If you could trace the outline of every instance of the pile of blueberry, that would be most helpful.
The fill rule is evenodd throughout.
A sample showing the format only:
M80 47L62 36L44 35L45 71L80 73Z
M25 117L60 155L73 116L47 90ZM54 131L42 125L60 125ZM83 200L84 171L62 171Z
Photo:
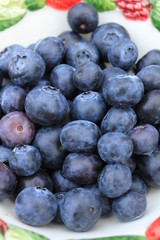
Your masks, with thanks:
M7 47L0 52L0 81L2 86L0 92L1 119L0 124L0 201L10 197L15 200L15 212L21 221L32 226L44 226L52 221L65 224L68 228L74 231L87 231L93 227L101 216L110 216L111 211L119 219L123 221L131 221L139 218L144 215L147 205L145 194L147 187L160 187L160 161L159 134L160 112L160 50L153 50L144 55L137 63L138 51L136 45L132 42L126 29L117 23L107 23L98 27L98 15L95 9L88 4L80 3L72 7L68 13L68 21L72 31L67 31L56 37L48 37L26 48L19 45L14 45ZM83 34L93 32L90 41L83 40ZM2 85L3 78L10 80Z

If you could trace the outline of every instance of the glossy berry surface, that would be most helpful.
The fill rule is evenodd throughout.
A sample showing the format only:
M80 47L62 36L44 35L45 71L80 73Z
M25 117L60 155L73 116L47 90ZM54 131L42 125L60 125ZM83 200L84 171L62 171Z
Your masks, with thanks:
M103 82L102 87L104 83L105 85L107 81L108 82L112 77L115 77L122 74L126 74L126 71L118 67L112 67L108 68L105 68L103 71Z
M137 66L137 70L139 71L145 67L149 66L150 65L160 65L160 50L156 49L152 49L154 50L151 50L145 54L142 58L140 58L136 65Z
M78 34L72 31L67 31L63 32L57 37L61 39L63 43L66 50L74 44L78 42L83 41L82 37Z

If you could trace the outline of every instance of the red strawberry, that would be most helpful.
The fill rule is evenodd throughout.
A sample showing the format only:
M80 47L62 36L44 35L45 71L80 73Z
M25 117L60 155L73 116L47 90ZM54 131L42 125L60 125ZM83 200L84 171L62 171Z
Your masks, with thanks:
M145 233L145 237L146 236L148 240L159 240L160 238L160 217L158 218L150 225L149 226L146 231Z
M81 0L62 0L64 1L60 0L46 0L46 4L54 8L62 10L67 10L75 4L81 2Z
M148 1L150 0L117 0L117 7L121 10L123 14L127 19L136 20L141 20L143 21L148 19L149 17L150 12L152 7L152 4Z

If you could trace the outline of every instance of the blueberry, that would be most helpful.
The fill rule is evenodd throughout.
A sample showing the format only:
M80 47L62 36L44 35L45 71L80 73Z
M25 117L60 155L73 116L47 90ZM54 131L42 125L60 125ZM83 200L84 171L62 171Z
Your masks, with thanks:
M18 146L17 146L13 149L9 159L9 166L14 173L21 176L28 176L32 175L38 171L41 165L42 160L39 152L34 146L28 145L20 145Z
M134 154L143 155L147 155L154 151L155 148L157 147L159 139L159 134L157 129L156 128L149 124L142 124L144 125L139 125L133 128L128 134L131 139L132 139L134 148L133 151Z
M57 37L61 39L64 45L66 50L69 50L67 49L73 45L73 44L77 42L84 41L80 35L72 31L67 31L63 32Z
M96 10L90 5L86 3L81 3L74 5L68 12L68 22L71 28L74 32L81 33L87 33L91 32L95 30L98 24L98 14Z
M72 115L74 119L85 120L87 120L96 123L100 122L104 116L107 110L107 105L102 95L103 94L97 93L99 92L87 91L89 92L85 92L79 95L73 100L72 107Z
M119 75L124 74L126 74L125 70L122 69L117 67L112 67L108 68L105 68L103 71L103 82L102 87L104 83L105 85L106 83L107 82L111 79L111 78L116 77Z
M3 85L5 86L1 89L1 105L2 111L6 114L15 111L23 111L24 109L24 104L26 96L27 95L24 89L16 85L12 84L8 83L10 84Z
M10 78L12 82L20 86L33 85L37 83L43 76L45 71L45 64L41 56L35 52L31 50L26 49L18 52L12 57L9 63L8 69Z
M67 64L68 64L74 67L75 68L79 67L79 66L87 63L90 62L98 63L99 61L99 55L98 51L95 46L91 43L87 42L77 42L69 48L66 54L66 60Z
M111 46L109 51L108 53L108 57L109 61L113 66L123 68L121 69L126 69L126 70L133 66L137 59L138 55L138 50L134 42L133 43L130 39L124 38L120 38L115 44Z
M137 106L137 110L136 112L139 119L142 123L148 123L154 125L156 125L160 123L160 109L159 105L160 99L160 90L152 90L145 94L142 99Z
M78 90L76 88L73 82L73 76L75 69L72 67L66 64L61 64L57 66L52 70L50 78L50 81L53 86L60 90L63 95L68 99L71 99L75 97L77 93Z
M27 95L25 102L25 108L27 116L34 122L39 124L41 125L48 126L56 124L60 122L66 117L67 111L67 106L68 104L66 98L61 94L59 90L53 87L49 86L45 86L41 87L36 87L31 90Z
M63 177L60 170L56 170L56 171L51 172L51 177L53 182L54 188L54 192L58 193L61 192L68 192L68 191L78 187L80 185L75 183L74 183Z
M136 162L135 157L132 155L124 164L129 167L130 171L133 173L136 168L136 164L137 166Z
M147 190L146 184L145 183L141 177L136 174L135 173L132 177L132 185L130 189L132 191L134 191L145 194Z
M65 53L65 49L63 43L61 39L54 37L48 37L42 40L37 42L37 43L34 50L41 55L41 56L44 60L46 65L47 70L50 71L57 65L60 64L63 58Z
M131 187L132 183L132 177L130 169L126 166L121 164L109 164L105 166L99 176L98 183L98 187L101 192L106 196L110 198L116 198L122 195L128 191Z
M12 149L6 146L2 145L0 145L0 162L8 162Z
M38 187L29 187L20 192L16 199L15 204L15 210L16 214L21 221L26 224L33 226L41 226L45 225L49 223L53 220L56 215L57 209L57 202L55 197L50 191L46 189L42 189Z
M60 209L62 205L66 192L60 192L53 195L56 197L58 207L57 208L57 212L55 217L53 221L57 223L63 223L60 213Z
M27 49L32 50L34 51L36 44L37 43L34 43L30 44L27 48Z
M139 60L136 65L137 66L137 70L140 71L141 69L150 65L160 65L160 50L154 49L148 52L141 58Z
M18 54L16 53L22 50L24 50L24 47L20 45L16 44L13 45L9 46L0 51L0 72L2 72L2 74L6 77L8 77L8 66L11 59L15 54Z
M74 182L81 185L86 184L91 184L96 183L98 176L103 167L103 163L99 156L95 154L91 154L75 153L70 153L66 158L64 161L62 169L62 175L67 179L70 181Z
M97 48L100 54L101 60L103 61L107 61L108 59L108 52L111 46L115 44L119 39L124 38L129 38L129 35L126 29L122 26L116 23L106 23L108 24L104 24L96 28L92 35L91 41Z
M61 217L65 225L71 230L79 232L84 232L89 230L96 224L99 219L101 215L101 208L99 200L96 197L92 192L86 189L81 188L77 188L70 191L66 193L61 207L60 210Z
M97 143L101 135L101 133L97 125L89 121L83 120L75 120L77 121L73 121L65 125L62 129L60 136L60 140L63 147L65 149L71 152L80 152L85 153L92 152L96 151Z
M1 200L8 198L12 193L13 195L14 190L15 190L17 185L17 181L16 177L9 167L7 167L4 163L0 162L0 184L1 182L0 187L0 200Z
M137 117L135 112L132 108L128 108L124 109L120 108L112 107L107 113L104 117L101 123L101 129L103 133L114 131L112 132L119 132L126 133L130 131L135 125L137 121Z
M147 205L147 201L145 195L142 193L130 191L129 192L118 198L113 200L112 206L113 214L120 220L126 222L135 220L141 218L144 214L146 210Z
M51 82L47 80L43 79L41 80L34 86L37 87L50 86L51 84Z
M143 96L144 90L144 86L141 80L141 79L136 76L130 75L119 75L116 77L111 78L109 82L106 82L103 86L103 95L106 100L108 103L108 104L112 105L116 107L123 107L121 108L131 107L135 105L140 101Z
M74 73L73 76L74 83L77 88L82 91L94 90L98 89L101 85L103 76L103 72L100 67L96 64L92 62L87 62L87 63L83 65L78 67Z
M151 65L146 67L145 67L140 70L137 74L137 75L142 81L144 85L144 88L146 92L156 89L159 89L160 91L160 65Z
M6 146L11 147L15 147L16 145L25 144L30 144L33 138L35 133L35 129L34 125L27 117L25 113L16 111L5 115L1 120L0 123L0 136L1 140Z
M45 168L52 169L60 169L66 156L66 152L63 148L60 142L60 138L61 128L59 127L42 127L36 132L33 144L39 151L42 157L42 163Z
M110 163L123 163L127 161L131 156L133 151L133 144L131 140L126 134L117 132L109 132L105 134L99 139L97 147L98 148L98 152L100 156L105 162Z

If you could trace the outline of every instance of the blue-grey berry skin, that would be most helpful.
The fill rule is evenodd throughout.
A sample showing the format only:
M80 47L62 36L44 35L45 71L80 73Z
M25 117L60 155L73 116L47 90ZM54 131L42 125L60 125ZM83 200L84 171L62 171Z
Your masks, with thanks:
M3 81L3 75L1 71L0 73L0 87L2 85Z
M137 74L137 75L142 81L144 85L145 92L147 92L152 90L159 89L160 91L160 65L151 65L146 67L145 67L140 70Z
M67 31L63 32L57 37L61 39L63 43L66 50L67 51L69 47L70 47L77 42L84 41L82 37L78 34L72 31Z
M104 117L101 123L101 129L103 133L114 131L112 132L119 132L126 133L128 132L136 125L137 121L137 117L135 111L131 108L122 108L112 107L107 113Z
M42 161L41 156L39 152L34 146L28 145L21 145L17 146L13 149L9 159L9 165L13 172L21 176L28 176L32 175L38 171L41 165Z
M36 87L31 90L27 95L26 99L25 100L25 110L28 117L34 122L41 125L48 126L54 125L59 123L66 117L67 113L67 107L68 103L66 99L61 92L57 89L53 87L49 86L45 86L41 87Z
M87 63L83 65L78 67L74 73L73 78L74 83L77 88L82 91L96 90L97 89L101 86L102 81L103 77L103 72L99 66L99 65L96 64L92 62L87 62Z
M71 108L73 118L79 120L87 120L95 123L99 123L107 112L107 104L104 99L102 95L100 93L92 91L87 91L89 92L85 92L79 95L75 98L74 99L72 103L72 110Z
M73 76L75 69L72 67L66 64L61 64L57 66L52 70L50 78L50 81L52 85L53 86L60 90L63 95L68 99L71 99L75 97L78 91L78 90L75 85L73 81Z
M112 205L112 209L114 216L118 218L120 220L126 222L135 220L141 218L144 214L146 210L147 206L147 201L145 195L145 194L137 192L131 191L129 191L129 192L123 195L118 198L113 200Z
M144 93L144 86L141 80L141 79L136 76L132 75L119 75L116 77L114 77L109 80L111 81L106 82L103 86L103 95L105 99L108 103L109 104L116 107L120 107L125 108L132 107L138 103L142 98Z
M60 136L60 141L64 149L65 149L71 152L90 153L95 152L97 147L97 143L101 135L100 129L99 129L97 125L89 121L83 120L77 120L66 124L62 129Z
M132 177L132 185L130 189L132 191L134 191L145 194L147 190L147 187L145 183L142 178L138 175L137 174L133 174Z
M99 139L97 147L98 148L98 152L100 156L103 160L104 161L108 163L125 163L131 156L133 152L133 144L129 136L123 133L113 132L109 132L105 134Z
M129 39L125 38L121 38L113 45L111 47L108 53L108 57L109 61L114 67L118 67L126 70L133 66L137 59L138 55L138 51L137 47L134 42L133 42Z
M63 175L62 175L60 170L55 170L51 172L51 177L53 182L54 188L54 192L58 193L61 192L67 192L75 188L77 188L81 185L68 180L69 179L64 178Z
M0 145L0 162L8 162L10 155L12 151L12 148L10 148L4 145Z
M46 65L46 69L49 71L51 71L54 67L62 62L65 52L64 44L63 43L61 39L54 37L48 37L44 39L37 42L37 43L34 50L43 58Z
M87 64L85 63L91 62L98 63L99 61L99 55L98 51L95 46L91 43L87 42L77 42L68 49L66 55L66 60L67 64L73 66L71 67L77 68L82 65Z
M157 146L159 141L159 133L157 129L153 126L149 124L143 124L135 127L129 132L128 133L129 136L133 142L133 147L134 145L133 152L134 154L143 155L147 155L154 151L154 150Z
M27 48L27 49L32 50L34 51L36 44L37 43L34 43L30 44Z
M96 224L99 219L101 215L101 208L100 203L96 196L90 191L86 189L82 188L78 188L70 191L66 193L61 207L60 210L62 221L64 222L65 226L71 230L78 232L83 232L88 231Z
M99 176L98 183L98 187L101 193L102 192L106 197L111 198L116 198L122 195L128 191L131 187L132 183L132 175L130 170L127 166L120 164L109 164L104 167Z
M91 41L97 48L100 54L102 61L107 61L108 59L108 52L111 46L115 44L119 39L124 38L130 38L129 35L129 34L124 27L116 23L106 23L108 24L104 24L96 28L92 35L91 40Z
M136 161L136 160L133 154L124 164L129 167L130 171L133 173L136 168L136 164L137 166Z
M81 185L86 184L91 184L96 183L98 177L104 165L103 162L98 155L94 154L73 153L72 153L70 153L65 159L62 168L62 175L67 179L70 181L74 182Z
M57 169L61 168L64 160L67 154L66 152L61 145L60 140L61 127L42 127L36 132L33 144L39 151L42 157L42 163L43 167L50 169Z
M32 86L36 84L43 76L45 72L45 68L46 68L44 61L41 56L37 53L31 50L27 49L17 52L17 54L12 57L9 63L8 70L10 78L13 83L18 85L21 86Z
M113 77L115 77L122 74L126 74L126 71L120 68L116 67L111 67L109 68L105 68L103 71L103 80L102 87L103 85L103 84L107 82Z
M160 65L160 50L158 49L154 49L152 50L151 50L145 54L142 58L140 58L136 65L138 71L142 70L141 69L150 65Z
M53 220L56 215L57 209L57 202L55 196L48 190L46 188L42 189L38 187L29 187L20 192L16 199L15 204L15 211L18 218L24 223L33 226L43 226L49 223Z
M84 33L82 34L93 32L96 28L98 24L98 14L94 7L86 3L78 3L80 4L75 4L68 12L67 20L72 30L77 33Z
M53 221L57 223L62 224L63 223L60 213L60 209L62 205L66 192L57 192L59 193L55 193L54 195L56 198L58 207L57 208L57 212L55 217Z

